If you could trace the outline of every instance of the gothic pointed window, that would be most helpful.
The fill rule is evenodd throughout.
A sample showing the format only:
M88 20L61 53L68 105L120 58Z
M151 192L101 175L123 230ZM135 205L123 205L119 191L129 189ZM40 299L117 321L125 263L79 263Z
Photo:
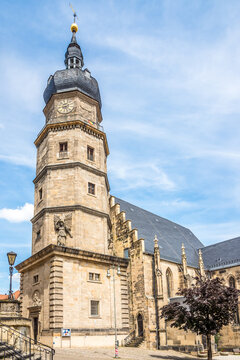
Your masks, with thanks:
M236 288L236 284L235 279L232 275L229 279L229 287ZM239 312L238 308L237 308L234 321L236 323L234 324L238 324L240 323Z
M236 288L235 281L234 277L231 276L229 279L229 287Z
M170 269L168 268L166 272L166 278L167 288L167 292L168 298L172 297L172 273Z

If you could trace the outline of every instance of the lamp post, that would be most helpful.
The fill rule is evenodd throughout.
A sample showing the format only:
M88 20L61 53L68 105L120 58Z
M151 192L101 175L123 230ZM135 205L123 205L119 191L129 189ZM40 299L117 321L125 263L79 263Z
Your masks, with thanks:
M114 301L114 318L115 336L115 358L118 358L118 346L119 346L117 338L117 318L116 305L116 301L115 284L115 266L113 263L112 267L113 273L113 283ZM118 264L117 271L117 275L121 275L120 267ZM110 270L109 268L107 271L107 277L109 278L111 277Z
M12 299L12 281L13 269L13 265L14 265L17 254L14 252L9 252L7 253L8 261L9 265L10 265L9 269L10 277L10 286L9 295L9 299Z

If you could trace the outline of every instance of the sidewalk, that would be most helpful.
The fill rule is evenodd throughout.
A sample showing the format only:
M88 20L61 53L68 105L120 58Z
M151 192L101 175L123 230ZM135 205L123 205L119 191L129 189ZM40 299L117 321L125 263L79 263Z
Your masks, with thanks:
M169 351L151 350L140 349L136 348L119 347L119 358L126 360L171 360L199 360L199 358L170 350ZM108 360L114 358L114 349L107 347L105 348L88 348L56 349L56 354L53 360L91 360L95 359L100 360ZM230 355L228 356L220 356L214 357L214 360L240 360L240 356L234 355Z

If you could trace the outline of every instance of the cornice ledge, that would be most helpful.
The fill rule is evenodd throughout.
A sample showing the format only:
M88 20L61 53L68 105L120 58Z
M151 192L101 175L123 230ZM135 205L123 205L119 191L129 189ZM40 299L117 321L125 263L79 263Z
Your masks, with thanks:
M48 170L56 170L60 169L77 167L78 166L85 170L86 170L93 173L97 175L103 176L105 179L106 184L108 191L110 191L110 187L107 175L108 174L98 169L92 167L81 162L68 162L70 163L66 163L54 164L46 165L35 178L33 181L34 185L35 184L46 174Z
M93 126L89 125L84 122L80 120L69 120L71 121L62 122L47 124L41 129L34 143L36 147L37 146L41 143L49 131L54 131L70 129L74 127L79 127L83 130L103 139L104 141L106 155L109 155L109 148L108 146L106 134L100 130L93 127Z
M46 247L38 252L19 264L14 267L19 271L36 263L36 261L42 261L48 257L54 255L62 255L60 254L69 255L73 255L78 256L83 259L92 259L99 260L114 264L116 265L120 264L127 266L129 259L118 257L116 256L99 253L84 250L73 248L61 246L53 244L51 244Z

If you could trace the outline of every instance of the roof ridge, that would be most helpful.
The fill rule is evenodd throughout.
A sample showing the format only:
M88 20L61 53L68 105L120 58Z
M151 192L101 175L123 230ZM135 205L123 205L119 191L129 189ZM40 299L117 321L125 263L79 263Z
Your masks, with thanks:
M115 196L114 196L116 200L118 199L127 203L130 205L131 205L139 209L151 214L167 221L170 223L171 223L185 229L190 231L192 234L192 231L188 228L173 221L156 214L152 212L135 205L125 200L119 198Z
M238 237L237 237L225 240L209 245L202 247L204 248L198 248L201 249L207 249L211 247L216 247L214 246L220 245L224 243L226 243L230 241L239 239L240 241L240 236Z

